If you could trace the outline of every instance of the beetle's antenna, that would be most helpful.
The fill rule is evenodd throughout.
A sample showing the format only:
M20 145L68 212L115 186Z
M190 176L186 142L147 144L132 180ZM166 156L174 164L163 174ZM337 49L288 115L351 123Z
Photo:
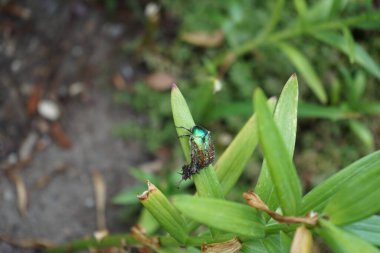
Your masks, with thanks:
M190 134L187 134L183 135L177 136L177 138L186 137L188 137L192 135Z
M176 128L179 128L187 130L189 132L191 132L191 129L186 128L182 126L176 126Z

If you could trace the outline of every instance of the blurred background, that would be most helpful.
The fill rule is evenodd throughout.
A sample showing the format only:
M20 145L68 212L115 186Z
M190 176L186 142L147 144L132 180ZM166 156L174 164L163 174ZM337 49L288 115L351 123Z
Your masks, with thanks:
M144 179L150 179L168 195L183 191L192 184L189 180L178 189L179 171L183 161L171 115L170 100L171 83L176 82L188 102L196 122L212 131L218 154L222 153L253 112L252 93L259 86L270 96L278 96L284 84L293 73L297 73L300 90L299 126L294 160L306 191L341 168L380 147L380 66L380 2L376 0L265 1L245 0L211 1L80 0L58 0L24 1L0 0L0 160L1 166L0 189L0 252L12 252L25 248L31 251L40 245L65 242L106 230L111 233L129 232L129 226L135 224L141 209L135 195L145 190ZM257 178L261 162L260 153L256 152L232 198L239 196L241 191L253 186Z

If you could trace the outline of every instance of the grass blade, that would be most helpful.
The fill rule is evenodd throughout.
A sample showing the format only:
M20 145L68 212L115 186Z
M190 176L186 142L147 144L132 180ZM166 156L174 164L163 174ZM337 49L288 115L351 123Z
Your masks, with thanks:
M257 210L253 209L246 205L241 204L219 199L185 196L178 196L174 198L174 205L186 216L196 221L217 229L251 237L254 238L259 238L264 236L264 227L263 222Z
M333 32L325 32L321 33L316 33L310 34L317 39L331 46L336 48L342 52L349 56L350 54L350 46L348 41L341 35L337 33ZM354 56L357 63L359 64L370 73L379 79L380 79L380 67L371 57L359 44L355 43L354 46Z
M294 47L288 44L284 43L279 43L277 45L293 64L302 75L306 81L307 84L314 93L322 103L327 103L327 96L324 88L321 81L308 60L303 54Z
M380 187L379 189L380 181L380 165L357 175L346 183L329 201L324 209L324 213L328 215L330 221L335 224L340 225L351 223L368 217L380 211Z
M341 229L329 222L324 220L320 220L320 226L322 227L316 230L318 234L322 237L331 248L334 252L339 253L380 253L376 248L360 238Z
M291 158L293 156L296 137L297 121L298 95L298 84L296 75L292 75L285 85L278 101L275 111L274 115L274 119L280 132ZM269 173L266 160L265 160L261 169L260 175L256 186L255 191L260 197L268 206L271 210L275 210L278 206L278 199L275 193L275 189Z
M295 215L298 211L300 207L301 197L301 185L290 155L279 130L278 129L270 111L267 105L265 96L261 90L256 90L255 95L255 105L258 122L259 141L260 141L261 148L268 165L270 176L275 186L276 192L279 199L279 203L284 214L285 215Z
M324 208L333 195L340 190L343 185L351 179L355 177L360 174L372 169L380 166L380 151L378 151L364 157L345 168L340 171L323 182L308 193L303 199L302 210L302 214L312 211L321 212Z

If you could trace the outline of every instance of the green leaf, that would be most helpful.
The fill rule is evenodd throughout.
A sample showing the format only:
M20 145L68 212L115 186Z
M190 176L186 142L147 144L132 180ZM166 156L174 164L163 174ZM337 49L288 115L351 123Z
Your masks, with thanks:
M302 214L304 214L311 211L320 212L323 210L327 203L331 198L334 195L341 189L343 185L353 178L368 171L380 166L380 151L378 151L364 157L345 168L340 171L323 182L309 192L303 199L302 210Z
M341 225L351 223L368 217L380 211L380 165L357 175L350 180L330 199L325 208L324 212L329 218L331 222L337 225Z
M259 238L264 236L264 227L263 222L257 210L245 205L224 200L219 199L185 196L178 196L174 198L174 205L186 216L196 221L207 225L207 226L226 231L255 238Z
M375 215L371 217L370 218L353 223L343 227L343 229L352 233L369 242L374 245L380 247L380 217L376 215Z
M138 196L141 203L152 215L170 235L178 241L178 242L185 243L188 238L188 235L186 229L186 223L185 221L177 209L173 206L162 192L152 184L148 180L148 190Z
M367 150L373 151L374 149L374 137L372 133L368 127L364 124L356 120L350 120L349 122L349 126L351 130L364 145L365 146Z
M354 46L354 56L358 64L359 64L370 73L379 79L380 79L380 67L372 58L359 44L355 43ZM350 54L350 47L349 43L345 39L345 38L337 33L333 32L322 32L318 33L312 33L311 35L325 43L336 48L344 53L348 55Z
M265 247L262 241L263 240L251 240L253 241L249 241L243 242L241 250L244 253L268 253L268 252Z
M282 91L276 107L274 115L274 119L282 137L289 154L293 157L295 142L296 138L297 122L298 94L298 84L296 75L292 75L285 85ZM260 197L268 206L270 209L275 210L278 206L278 199L275 193L275 189L269 173L266 160L265 159L262 167L259 178L256 186L255 191Z
M280 241L281 249L281 253L286 253L290 252L292 242L292 238L282 231L280 231Z
M264 239L262 239L263 244L266 249L268 253L277 253L281 251L280 238L280 237L277 233L276 235L272 235L268 236Z
M174 122L176 127L183 127L189 129L196 125L195 123L189 109L185 99L177 86L175 84L171 91L171 104ZM179 138L185 157L187 163L190 163L191 160L190 155L190 149L189 145L188 138ZM178 137L179 136L189 133L184 129L180 128L176 128Z
M188 129L192 129L195 125L194 121L187 104L182 94L176 85L173 85L171 93L171 103L173 115L174 122L177 128L177 132L178 136L180 136L189 133L184 129L177 127L183 127ZM222 189L220 184L217 179L215 172L212 166L207 166L209 167L204 168L198 173L193 176L196 187L200 196L215 197L219 198L223 197ZM188 138L180 138L181 145L185 155L186 161L189 164L191 160L190 155L190 149L189 145Z
M233 187L236 183L243 172L245 167L247 163L251 157L257 145L258 141L257 127L256 116L253 115L239 132L228 147L223 153L220 157L215 165L216 173L222 187L224 194L227 194ZM275 103L273 100L269 100L268 103L271 108L273 108Z
M281 208L285 215L294 215L299 211L301 199L301 185L291 158L290 153L284 142L280 132L275 123L271 113L267 105L265 96L261 90L256 90L255 95L255 105L258 122L258 129L260 145L263 153L268 165L270 176L274 184Z
M305 1L306 0L294 0L294 4L298 13L300 16L304 16L307 11L307 5Z
M348 27L343 27L342 29L344 37L345 40L348 46L348 48L347 53L350 60L350 63L354 63L355 61L355 42L350 30L349 29Z
M322 237L333 251L337 253L379 253L379 251L373 246L360 238L337 227L328 221L319 220L320 228L316 229L317 233Z
M360 115L356 112L350 111L345 108L342 108L334 106L322 106L314 104L306 103L300 103L299 106L298 116L302 118L322 118L326 119L335 120L347 119L356 118Z
M144 208L141 212L138 220L137 224L141 226L148 235L152 235L160 228L160 224L157 221L148 210Z
M293 64L302 75L306 81L307 84L314 93L322 103L327 103L327 96L321 81L308 60L303 54L294 47L286 43L279 43L277 45Z

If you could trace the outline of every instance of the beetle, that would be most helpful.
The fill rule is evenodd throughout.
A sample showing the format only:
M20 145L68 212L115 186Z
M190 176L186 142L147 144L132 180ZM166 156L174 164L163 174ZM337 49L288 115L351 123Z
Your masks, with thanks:
M191 160L190 164L182 166L182 180L186 180L196 173L197 173L202 169L208 166L214 162L215 158L215 148L211 138L211 132L205 128L197 125L195 125L190 129L183 127L176 127L184 129L188 132L188 134L181 135L177 138L185 137L189 137L189 142L191 154Z

